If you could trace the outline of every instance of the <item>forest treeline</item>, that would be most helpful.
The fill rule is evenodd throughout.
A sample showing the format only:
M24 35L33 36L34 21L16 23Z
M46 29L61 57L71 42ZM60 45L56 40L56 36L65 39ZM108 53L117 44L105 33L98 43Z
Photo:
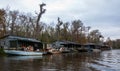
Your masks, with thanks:
M26 37L35 38L43 42L50 43L55 42L53 41L58 41L62 40L76 42L82 44L89 43L87 42L92 43L99 43L103 42L104 38L100 31L97 29L93 30L92 31L90 26L85 26L83 22L79 19L78 20L74 20L71 22L66 22L62 21L62 19L58 17L57 20L56 18L57 23L52 23L52 24L41 22L41 18L45 16L44 15L46 11L46 9L44 9L45 4L44 3L39 5L40 9L39 12L34 15L36 16L34 16L31 14L22 13L17 10L12 11L8 9L0 9L0 37L7 35L11 35L22 36ZM112 44L111 42L113 42L110 40L108 41L106 41ZM56 25L53 25L54 24Z

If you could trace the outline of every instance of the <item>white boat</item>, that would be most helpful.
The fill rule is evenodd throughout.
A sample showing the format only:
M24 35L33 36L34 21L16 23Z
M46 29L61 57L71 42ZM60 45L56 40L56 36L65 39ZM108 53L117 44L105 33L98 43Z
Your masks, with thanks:
M58 50L53 48L51 49L47 52L54 54L62 53Z
M62 48L61 47L59 51L63 53L69 53L71 51L67 48L63 47Z
M99 49L92 49L93 52L101 52L101 50Z
M4 51L6 54L15 55L28 56L36 56L43 55L45 53L43 52L38 52L30 51L26 51L14 50L4 50Z

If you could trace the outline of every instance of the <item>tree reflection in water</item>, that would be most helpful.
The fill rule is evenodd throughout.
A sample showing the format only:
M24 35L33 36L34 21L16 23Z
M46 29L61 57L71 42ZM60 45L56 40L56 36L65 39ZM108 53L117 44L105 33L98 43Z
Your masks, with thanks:
M25 59L20 59L17 57L19 59L15 59L11 57L2 57L0 61L0 71L97 71L90 67L90 64L95 60L99 59L101 57L100 54L101 53L66 53L64 54L59 54L47 55L43 56L40 58L37 57Z

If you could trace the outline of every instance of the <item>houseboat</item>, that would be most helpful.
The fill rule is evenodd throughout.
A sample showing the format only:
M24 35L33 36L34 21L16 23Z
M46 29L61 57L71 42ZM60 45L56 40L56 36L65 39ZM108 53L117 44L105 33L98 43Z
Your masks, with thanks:
M8 36L1 37L0 40L0 47L4 49L5 53L13 55L21 55L30 56L41 55L46 54L44 53L46 52L42 51L43 47L43 44L38 40L31 38L27 38L18 36L6 35Z

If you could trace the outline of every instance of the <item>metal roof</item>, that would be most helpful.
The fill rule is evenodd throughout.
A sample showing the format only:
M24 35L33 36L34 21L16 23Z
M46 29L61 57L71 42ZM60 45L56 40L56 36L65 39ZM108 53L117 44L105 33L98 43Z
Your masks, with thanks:
M13 36L9 35L4 37L5 39L7 36L8 39L15 40L27 41L34 42L39 42L41 41L31 38L22 37L18 36Z
M53 44L57 43L55 44L67 45L82 45L80 44L75 42L67 41L57 41Z

